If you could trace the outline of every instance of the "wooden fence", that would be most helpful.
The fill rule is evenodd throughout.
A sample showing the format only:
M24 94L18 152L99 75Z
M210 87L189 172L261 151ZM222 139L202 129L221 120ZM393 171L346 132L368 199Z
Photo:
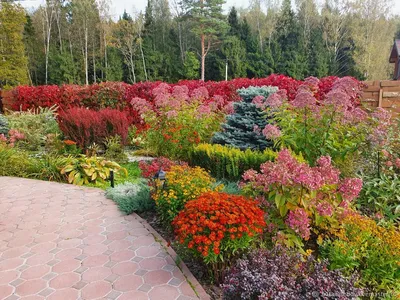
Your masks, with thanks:
M365 81L366 86L363 91L362 101L373 107L381 107L386 109L392 112L393 114L398 116L400 113L400 81L390 81Z

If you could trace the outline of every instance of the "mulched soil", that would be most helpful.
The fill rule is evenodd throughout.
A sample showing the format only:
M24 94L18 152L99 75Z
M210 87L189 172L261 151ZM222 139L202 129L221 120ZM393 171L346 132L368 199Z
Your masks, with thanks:
M210 277L205 265L201 262L186 254L182 248L180 247L178 243L174 242L174 236L171 230L170 230L163 225L157 217L156 211L147 211L139 215L149 223L167 242L171 242L171 246L178 255L203 287L207 293L213 300L222 299L222 295L220 287L210 282Z

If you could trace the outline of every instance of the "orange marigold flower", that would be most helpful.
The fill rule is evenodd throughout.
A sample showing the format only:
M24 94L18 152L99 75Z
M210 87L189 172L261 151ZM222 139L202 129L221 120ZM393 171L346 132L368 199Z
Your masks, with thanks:
M70 146L78 144L74 141L72 140L64 140L64 144L69 145Z

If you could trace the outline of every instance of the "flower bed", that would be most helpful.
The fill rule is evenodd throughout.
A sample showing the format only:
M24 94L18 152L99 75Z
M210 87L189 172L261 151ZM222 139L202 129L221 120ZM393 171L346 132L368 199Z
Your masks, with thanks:
M395 299L400 288L399 241L400 200L396 186L400 175L398 142L400 122L396 124L385 110L360 107L361 84L352 78L309 78L301 82L278 74L261 79L237 79L227 82L183 81L175 85L158 82L133 85L106 83L91 86L21 87L14 90L15 102L24 109L39 106L60 105L60 111L42 109L35 111L19 112L0 118L0 174L30 177L103 187L114 170L118 184L126 182L107 193L125 213L137 212L150 218L180 255L213 290L223 289L214 298L308 299L312 296L333 293L344 299L374 293L385 293L388 299ZM125 149L157 156L152 161L135 164L122 164L126 159ZM234 105L240 96L244 101ZM351 296L341 295L345 289Z

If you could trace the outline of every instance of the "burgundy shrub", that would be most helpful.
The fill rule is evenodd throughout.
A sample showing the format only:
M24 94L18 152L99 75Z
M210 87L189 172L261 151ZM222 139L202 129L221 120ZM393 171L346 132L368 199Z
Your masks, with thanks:
M59 125L65 136L74 141L82 148L86 148L93 143L100 144L104 142L105 138L117 135L121 136L123 143L126 142L130 121L125 112L113 109L102 109L98 111L82 108L74 107L66 110L62 110L59 114Z

